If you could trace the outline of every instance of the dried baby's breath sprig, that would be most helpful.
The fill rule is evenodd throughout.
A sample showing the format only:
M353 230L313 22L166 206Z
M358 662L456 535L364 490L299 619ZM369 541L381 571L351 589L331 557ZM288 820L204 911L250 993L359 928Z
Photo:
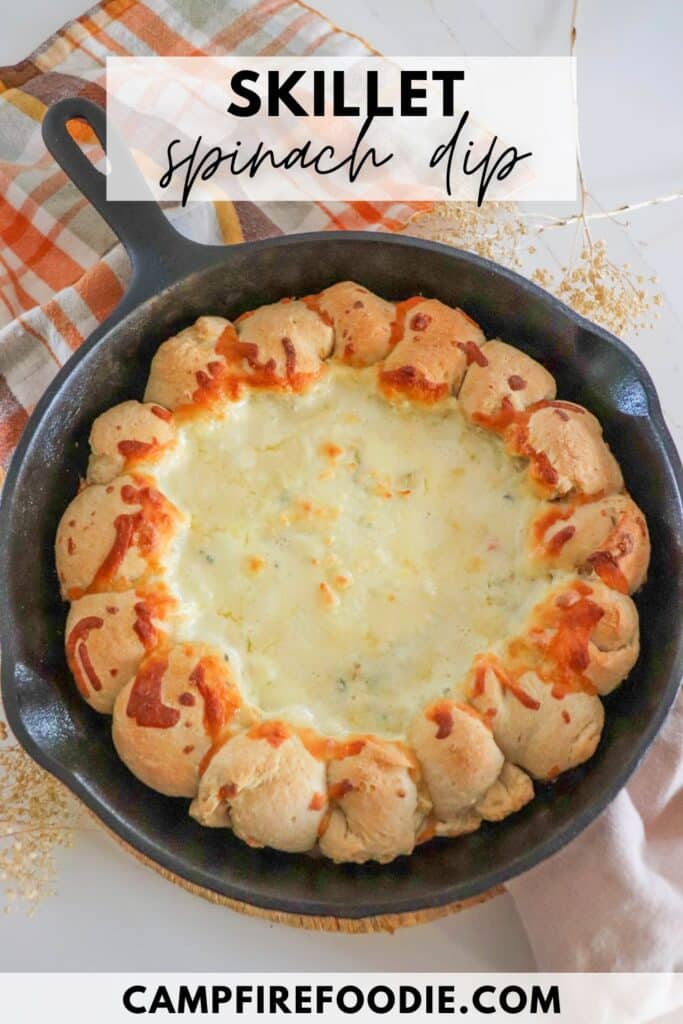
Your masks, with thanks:
M521 269L523 265L520 255L520 248L524 238L531 230L516 204L512 202L488 202L479 207L473 202L462 202L448 201L435 204L433 208L413 215L405 229L409 234L465 249L483 257L512 268Z
M4 910L7 914L12 907L23 905L31 915L43 899L53 894L56 871L55 855L58 849L71 846L79 823L79 807L63 786L36 764L10 736L6 724L0 720L0 883L4 892Z
M613 220L616 215L679 198L675 196L662 197L636 204L624 204L615 210L587 212L588 194L580 154L580 141L577 136L577 173L580 191L580 206L578 211L569 217L556 219L544 224L537 224L536 230L539 237L548 227L565 227L575 223L579 225L582 245L579 258L561 269L560 274L538 266L531 274L532 279L555 294L579 313L599 323L617 335L630 331L637 334L643 327L652 327L657 314L652 308L662 304L662 295L654 292L655 277L646 278L639 274L634 276L626 263L618 265L609 258L605 240L593 240L588 221L607 219ZM569 50L571 57L576 53L579 0L573 0L569 30Z
M534 281L549 290L582 315L600 324L615 334L637 333L644 328L651 328L658 315L656 308L662 304L662 296L655 291L656 277L647 277L641 274L633 275L627 264L617 264L608 258L607 245L603 240L596 240L582 249L579 258L570 266L564 266L559 273L542 268L535 269L531 276Z
M590 236L586 222L590 215L581 214L565 222L575 224L579 235L577 257L568 255L566 264L551 268L544 263L550 255L546 246L541 245L541 231L545 225L536 223L513 203L488 203L478 209L474 203L443 202L435 205L432 210L415 214L406 229L408 233L458 247L522 272L580 313L618 335L633 333L652 326L663 298L656 290L656 278L634 273L626 263L618 264L609 258L607 241Z
M615 221L626 214L655 206L663 205L683 199L683 191L635 203L626 203L609 210L599 210L588 213L579 212L564 218L556 218L548 215L536 214L528 215L533 219L545 221L546 222L537 228L539 234L546 230L561 227L565 227L580 221L589 222L601 220L611 220ZM629 222L621 222L621 226L628 227Z
M580 313L616 334L637 333L643 328L652 326L663 297L655 290L656 278L633 273L626 263L618 264L609 258L606 240L593 238L588 224L597 221L610 222L619 227L626 228L615 219L630 212L683 198L683 192L630 204L626 203L612 210L586 210L590 197L584 178L577 139L577 175L580 194L578 210L566 217L554 217L521 208L513 202L490 202L478 207L472 202L444 202L435 204L432 209L415 214L405 229L410 234L462 248L522 272ZM551 258L550 250L540 244L542 234L550 228L565 228L574 224L579 236L570 247L579 255L568 257L565 265L550 269L543 264L544 255ZM576 53L579 0L573 0L569 29L569 53Z

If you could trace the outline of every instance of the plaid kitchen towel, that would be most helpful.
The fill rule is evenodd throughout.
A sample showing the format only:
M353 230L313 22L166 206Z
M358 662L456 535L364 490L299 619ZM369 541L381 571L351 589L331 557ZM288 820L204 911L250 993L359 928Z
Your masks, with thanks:
M63 97L84 96L103 104L105 65L107 55L207 55L232 53L254 55L360 55L374 52L368 43L339 29L299 0L130 0L105 0L50 38L23 63L0 69L0 481L30 412L59 367L114 307L126 288L128 259L109 228L53 161L41 138L40 123L48 105ZM420 205L357 203L192 204L177 222L180 229L201 241L233 243L295 231L362 228L399 231ZM87 125L76 125L74 133L94 161L102 158L101 150Z

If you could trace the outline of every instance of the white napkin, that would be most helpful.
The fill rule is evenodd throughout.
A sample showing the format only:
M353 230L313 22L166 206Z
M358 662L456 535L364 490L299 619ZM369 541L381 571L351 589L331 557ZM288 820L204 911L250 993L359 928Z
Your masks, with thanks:
M533 870L508 884L541 971L683 971L683 695L679 698L653 748L624 791L620 793L608 810L568 847Z

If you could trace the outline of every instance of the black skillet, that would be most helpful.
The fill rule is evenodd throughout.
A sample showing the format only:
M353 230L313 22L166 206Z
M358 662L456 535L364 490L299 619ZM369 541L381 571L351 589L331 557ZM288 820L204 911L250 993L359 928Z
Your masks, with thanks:
M104 112L83 99L56 103L45 116L43 135L52 154L123 241L133 263L132 285L115 312L75 353L44 394L23 433L5 483L0 512L2 691L7 717L16 736L35 760L66 784L111 830L142 854L184 880L234 900L283 913L360 918L436 907L473 897L534 866L579 834L620 791L654 738L674 700L683 670L683 561L682 468L649 375L635 355L619 341L520 276L466 252L406 237L352 232L307 234L226 247L198 245L178 236L155 203L107 203L104 181L65 130L69 118L85 118L104 141ZM653 555L648 583L637 597L642 629L642 654L629 680L607 702L606 724L599 750L590 763L549 787L540 787L536 800L519 814L460 840L432 842L388 866L335 866L321 859L250 849L225 831L202 829L188 817L186 801L164 798L138 783L114 754L108 720L91 711L75 692L62 652L66 608L59 599L52 546L57 524L86 467L88 427L101 411L127 398L142 396L151 357L159 343L201 314L214 313L233 318L245 310L288 296L317 292L333 282L350 278L394 301L420 292L460 306L480 322L488 337L499 335L543 362L557 378L560 396L589 406L602 421L607 439L623 467L628 489L646 513L652 535Z

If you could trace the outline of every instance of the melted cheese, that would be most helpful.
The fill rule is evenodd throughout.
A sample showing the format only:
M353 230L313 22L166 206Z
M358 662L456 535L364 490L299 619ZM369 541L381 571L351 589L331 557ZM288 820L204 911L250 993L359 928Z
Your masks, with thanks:
M223 418L199 418L182 425L177 449L163 459L156 473L162 491L188 514L190 522L177 547L169 581L185 608L178 634L222 645L236 666L244 695L268 714L279 714L333 735L369 731L382 735L401 735L410 717L426 700L459 688L475 654L496 648L514 632L554 579L531 569L524 536L538 503L526 486L523 470L504 452L500 439L465 422L454 398L431 408L390 404L376 392L374 369L359 372L336 365L307 396L258 393L226 409Z

